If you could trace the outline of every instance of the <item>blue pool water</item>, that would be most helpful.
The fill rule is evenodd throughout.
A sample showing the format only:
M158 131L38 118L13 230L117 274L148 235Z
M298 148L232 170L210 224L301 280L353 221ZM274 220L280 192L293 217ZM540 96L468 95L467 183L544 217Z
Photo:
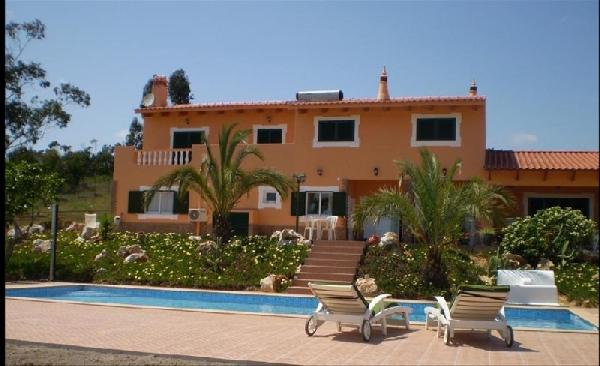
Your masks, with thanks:
M25 297L96 303L110 303L177 308L204 309L277 314L308 315L315 311L318 301L313 297L273 296L269 295L239 294L210 291L169 291L153 289L131 288L121 288L87 285L76 285L74 286L62 286L19 289L5 289L5 296L14 297ZM597 331L598 328L566 309L544 309L505 307L505 313L508 323L514 327ZM427 303L401 303L401 305L410 307L414 310L410 315L411 321L425 322L424 307L432 305Z

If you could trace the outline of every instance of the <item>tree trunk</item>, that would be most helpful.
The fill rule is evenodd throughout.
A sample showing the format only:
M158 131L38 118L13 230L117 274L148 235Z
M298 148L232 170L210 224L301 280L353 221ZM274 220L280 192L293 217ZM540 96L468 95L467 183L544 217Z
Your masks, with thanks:
M426 262L424 268L423 277L426 282L431 282L435 286L440 288L445 289L449 288L446 273L446 269L444 264L442 261L442 253L443 251L441 247L434 245L428 250Z
M213 232L215 236L221 240L221 243L227 243L230 239L232 235L231 225L228 214L221 214L215 213L214 217L213 228Z
M21 230L19 226L16 222L13 222L14 233L15 232L13 237L8 239L5 249L5 271L6 269L8 264L14 250L14 248L23 238L23 236Z

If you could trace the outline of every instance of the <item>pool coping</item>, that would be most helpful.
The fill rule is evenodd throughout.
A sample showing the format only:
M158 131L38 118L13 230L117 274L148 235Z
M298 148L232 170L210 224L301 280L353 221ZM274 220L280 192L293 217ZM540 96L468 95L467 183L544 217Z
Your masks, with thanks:
M26 284L13 284L5 282L5 289L24 289L33 288L56 287L92 286L114 288L145 289L164 291L212 292L247 295L274 296L286 297L309 298L315 297L313 295L272 293L256 291L236 291L182 288L133 285L122 285L64 282L45 282ZM28 301L33 301L55 303L69 303L81 305L96 306L106 306L137 309L155 309L175 311L214 313L241 315L276 316L291 318L306 318L308 315L292 314L285 314L257 312L247 312L224 310L168 307L141 305L135 305L116 303L94 303L70 300L56 300L27 297L21 297L5 296L5 299ZM554 306L507 305L512 308L539 309L563 309L568 310L594 326L596 326L597 330L578 330L523 327L512 327L516 330L525 331L538 331L553 332L599 334L600 332L599 326L585 316L583 312L576 311L564 305ZM426 304L436 304L436 301L390 298L385 298L385 302L421 303ZM425 325L425 321L418 321L410 320L411 324ZM366 297L366 299L372 299L372 297Z

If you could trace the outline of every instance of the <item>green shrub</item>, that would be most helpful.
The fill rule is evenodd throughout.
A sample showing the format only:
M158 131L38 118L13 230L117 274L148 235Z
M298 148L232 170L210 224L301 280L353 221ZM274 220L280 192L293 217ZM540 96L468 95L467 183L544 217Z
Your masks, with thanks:
M442 260L446 265L449 288L437 288L423 279L423 268L426 261L427 247L419 245L413 245L401 244L400 250L392 251L387 251L377 246L372 246L368 248L359 271L360 276L367 274L376 281L378 288L385 293L389 293L398 298L423 299L430 299L434 296L447 296L455 292L460 284L483 284L479 276L485 274L485 269L476 266L469 255L458 249L452 248L445 250L442 256Z
M284 275L291 278L308 253L308 248L302 245L279 246L276 241L262 236L237 237L225 244L218 245L216 249L202 254L197 253L198 241L190 239L187 235L150 233L143 234L143 244L138 234L127 232L113 233L108 240L97 243L77 239L78 234L61 231L58 235L56 266L56 280L98 282L116 284L138 284L225 289L244 289L248 287L258 287L261 279L270 274ZM45 253L33 253L31 240L45 236L38 235L16 247L13 256L6 270L7 279L24 279L37 280L49 277L49 255ZM140 244L150 259L146 262L123 263L123 258L116 254L119 247ZM93 258L106 248L107 256L97 261ZM208 235L203 241L210 240Z
M104 241L109 239L110 232L112 231L113 224L111 219L109 215L107 214L103 214L100 219L99 228L100 239Z
M596 226L595 222L583 216L579 210L573 210L569 208L552 207L547 209L538 211L533 217L527 216L523 218L518 218L510 225L503 229L503 238L501 244L501 251L521 255L532 265L537 264L541 258L546 258L560 264L568 263L574 256L574 251L578 247L589 245Z
M566 265L556 270L555 274L557 287L560 293L564 294L569 301L574 301L579 305L586 303L592 306L598 307L598 289L599 284L598 280L599 272L597 266L585 263L583 264L576 264Z

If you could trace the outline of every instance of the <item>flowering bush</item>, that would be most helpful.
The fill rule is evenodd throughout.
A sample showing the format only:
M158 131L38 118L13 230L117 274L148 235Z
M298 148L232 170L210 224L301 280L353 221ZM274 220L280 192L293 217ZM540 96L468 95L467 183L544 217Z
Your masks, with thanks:
M556 263L568 263L574 256L574 251L577 247L586 246L590 243L596 225L594 221L586 218L579 210L573 210L569 208L552 207L547 209L538 211L533 217L528 216L516 219L513 223L503 229L503 238L501 244L502 251L523 256L532 265L537 264L541 258L547 258Z
M279 246L276 241L261 236L237 237L225 244L215 245L214 250L197 251L200 242L209 241L210 235L199 241L191 239L186 235L173 234L147 233L143 235L127 232L113 233L107 241L96 243L77 239L77 234L63 231L58 234L56 269L56 280L98 282L117 284L141 284L224 289L244 289L248 287L258 287L261 279L271 273L292 277L298 265L302 263L307 254L308 249L301 245ZM32 239L44 238L44 235L37 235L16 248L14 255L6 270L7 279L34 279L47 278L49 270L49 253L33 253ZM118 247L139 244L146 252L149 258L147 262L123 263L123 258L117 255ZM104 249L109 253L103 258L95 262L94 257Z
M437 288L423 279L423 268L426 262L427 246L400 244L400 249L391 252L379 247L369 247L359 270L361 276L368 274L371 278L375 278L378 288L385 293L389 293L398 298L423 299L430 299L434 296L449 295L455 291L461 284L482 284L479 276L484 274L484 269L477 266L468 255L457 249L451 248L445 251L442 258L447 268L447 275L450 286L449 288Z
M599 271L597 266L585 263L583 264L577 264L567 265L557 269L555 273L556 283L560 293L564 294L569 301L574 301L579 305L598 306L599 275Z

